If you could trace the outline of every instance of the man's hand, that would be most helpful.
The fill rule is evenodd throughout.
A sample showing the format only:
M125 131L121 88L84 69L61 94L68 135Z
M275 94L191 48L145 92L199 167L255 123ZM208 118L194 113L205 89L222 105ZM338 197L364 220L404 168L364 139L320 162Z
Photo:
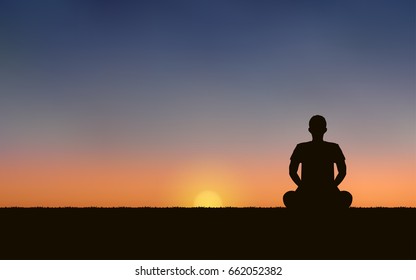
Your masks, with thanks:
M299 184L297 184L297 188L296 191L303 191L304 189L304 185L302 181L301 180Z

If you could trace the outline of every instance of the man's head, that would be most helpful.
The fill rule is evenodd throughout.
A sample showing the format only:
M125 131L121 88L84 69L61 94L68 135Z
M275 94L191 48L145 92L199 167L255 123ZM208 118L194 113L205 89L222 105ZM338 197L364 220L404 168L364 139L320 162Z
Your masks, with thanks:
M315 137L319 138L323 137L324 134L327 130L326 125L326 121L324 117L319 115L316 115L312 117L309 122L309 131L312 135L315 139Z

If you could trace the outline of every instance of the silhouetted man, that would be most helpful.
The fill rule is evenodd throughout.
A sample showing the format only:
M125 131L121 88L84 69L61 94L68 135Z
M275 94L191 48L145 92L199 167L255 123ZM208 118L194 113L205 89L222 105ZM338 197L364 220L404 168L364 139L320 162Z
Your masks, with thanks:
M346 169L345 158L338 144L327 142L323 140L324 133L327 131L325 118L316 114L309 120L309 131L312 135L312 141L298 144L292 154L289 169L290 176L294 182L299 187L294 191L289 191L282 197L287 208L339 208L347 208L351 205L352 197L350 193L346 191L341 191L337 188L346 176ZM334 163L336 164L338 173L334 179ZM301 178L297 173L300 163L302 164L301 173Z

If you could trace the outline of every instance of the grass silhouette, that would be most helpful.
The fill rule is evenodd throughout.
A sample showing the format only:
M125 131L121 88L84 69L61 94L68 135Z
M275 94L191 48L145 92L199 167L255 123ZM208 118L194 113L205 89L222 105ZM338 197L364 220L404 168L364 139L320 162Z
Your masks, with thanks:
M240 208L229 207L215 208L198 207L194 208L177 207L163 208L143 207L139 208L121 207L112 208L90 207L82 208L70 207L48 208L38 207L28 208L11 207L0 209L0 217L2 224L1 239L4 245L0 251L0 259L416 259L416 208L351 208L342 212L292 212L285 208L258 208L254 207Z

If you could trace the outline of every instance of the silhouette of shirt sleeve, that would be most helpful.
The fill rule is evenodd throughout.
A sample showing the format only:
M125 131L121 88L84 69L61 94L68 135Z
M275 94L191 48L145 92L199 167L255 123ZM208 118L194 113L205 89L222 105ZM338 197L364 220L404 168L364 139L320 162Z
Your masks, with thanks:
M301 162L302 160L301 154L302 156L302 154L300 145L298 144L295 148L290 158L290 160L298 162Z
M341 149L338 144L335 144L334 155L334 161L336 162L340 161L344 161L345 159L345 157Z
M338 144L334 143L327 143L323 145L315 145L310 142L308 143L301 143L296 146L290 158L290 160L297 162L314 161L320 158L324 158L330 162L337 162L344 161L345 157L341 149Z

